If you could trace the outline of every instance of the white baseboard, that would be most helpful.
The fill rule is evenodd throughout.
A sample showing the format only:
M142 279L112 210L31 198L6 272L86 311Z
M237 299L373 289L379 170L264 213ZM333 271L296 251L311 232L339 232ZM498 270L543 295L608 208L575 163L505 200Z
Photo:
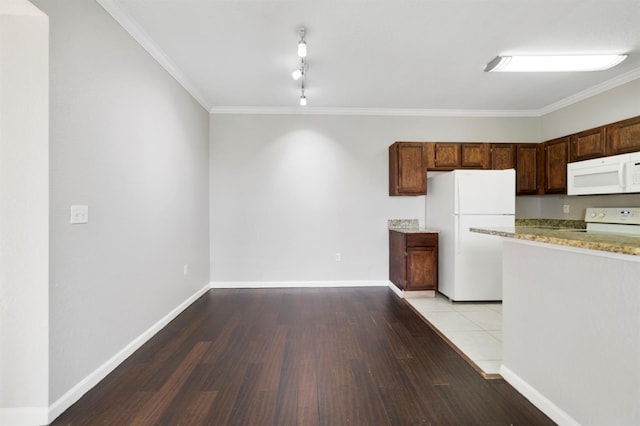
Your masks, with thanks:
M533 404L560 426L580 426L580 424L560 408L548 399L537 390L507 367L503 365L499 369L501 376L520 393L528 399Z
M351 281L229 281L225 282L219 281L214 281L210 284L212 289L231 289L254 288L306 288L355 287L388 286L390 281L384 280L373 280L371 281L357 280Z
M0 409L0 425L13 426L24 426L45 425L49 423L48 416L49 411L47 407L22 407L20 408L4 408Z
M72 388L50 406L48 412L48 423L50 423L78 400L146 342L195 301L210 289L210 285L206 285L179 305L160 320L127 345L119 352L95 370ZM6 424L0 421L0 424Z
M388 286L398 297L403 298L404 298L404 292L394 284L392 282L388 281Z

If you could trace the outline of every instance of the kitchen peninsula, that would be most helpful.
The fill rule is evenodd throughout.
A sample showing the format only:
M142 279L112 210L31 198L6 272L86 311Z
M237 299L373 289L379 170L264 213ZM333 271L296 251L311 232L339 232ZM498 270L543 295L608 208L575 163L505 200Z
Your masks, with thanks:
M618 236L588 233L581 229L531 225L507 229L471 229L473 231L503 238L503 363L500 372L506 380L560 425L640 424L640 316L640 237Z

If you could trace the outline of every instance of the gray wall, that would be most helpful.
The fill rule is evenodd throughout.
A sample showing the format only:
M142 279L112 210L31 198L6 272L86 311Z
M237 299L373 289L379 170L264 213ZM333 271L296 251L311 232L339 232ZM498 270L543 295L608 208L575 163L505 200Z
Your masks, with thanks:
M211 146L211 275L214 285L260 281L289 281L299 284L311 281L388 281L388 251L387 218L418 218L424 223L425 197L388 197L388 146L397 140L414 141L492 141L496 142L539 141L538 118L516 118L386 117L295 115L232 115L212 114L210 122ZM335 253L341 253L341 262L335 262Z
M125 32L96 2L83 0L45 1L33 0L50 17L51 37L50 225L51 230L50 359L50 401L54 402L175 308L209 283L208 224L208 113ZM69 225L69 207L73 204L89 204L90 223L85 225ZM188 275L183 274L183 264L188 264Z

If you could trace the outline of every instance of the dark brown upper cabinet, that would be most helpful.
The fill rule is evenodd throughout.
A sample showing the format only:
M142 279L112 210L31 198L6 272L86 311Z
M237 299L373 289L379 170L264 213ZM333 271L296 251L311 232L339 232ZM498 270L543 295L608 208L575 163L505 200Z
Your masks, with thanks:
M460 143L460 155L461 159L460 163L460 167L464 168L481 169L489 169L490 158L489 151L490 145L486 143Z
M607 144L607 155L612 155L638 151L640 151L640 116L636 117L610 124L606 126Z
M427 163L427 170L444 171L449 171L460 167L460 143L436 143L430 142L425 144L426 150L425 154Z
M631 152L640 151L640 116L624 120L541 143L486 143L396 142L389 149L389 195L423 195L427 192L426 177L427 171L448 171L456 169L516 169L516 195L547 194L566 194L566 164L572 162Z
M488 169L490 161L489 154L489 144L485 143L447 143L427 142L425 154L427 165L427 169L435 171L448 171L461 168L480 169Z
M606 156L606 135L605 126L592 129L577 133L570 136L570 154L569 156L570 162L580 161L595 158Z
M532 143L527 143L523 144L517 144L516 191L516 195L529 195L538 194L540 176L539 172L540 144Z
M425 144L417 142L396 142L389 147L389 195L393 196L402 195L408 195L413 196L426 194L426 165L424 153Z
M497 170L516 168L516 144L501 144L490 144L490 169Z
M567 164L569 157L569 150L570 136L565 137L549 141L542 144L543 150L543 168L544 194L561 194L566 193Z

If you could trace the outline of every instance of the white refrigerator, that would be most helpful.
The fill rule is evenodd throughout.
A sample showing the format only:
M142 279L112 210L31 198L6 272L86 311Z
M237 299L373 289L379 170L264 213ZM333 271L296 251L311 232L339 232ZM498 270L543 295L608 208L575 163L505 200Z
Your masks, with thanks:
M456 170L429 177L427 181L426 210L426 227L439 233L439 277L438 290L453 301L502 301L502 240L493 236L470 232L470 227L489 228L513 227L515 223L515 169L507 170Z

